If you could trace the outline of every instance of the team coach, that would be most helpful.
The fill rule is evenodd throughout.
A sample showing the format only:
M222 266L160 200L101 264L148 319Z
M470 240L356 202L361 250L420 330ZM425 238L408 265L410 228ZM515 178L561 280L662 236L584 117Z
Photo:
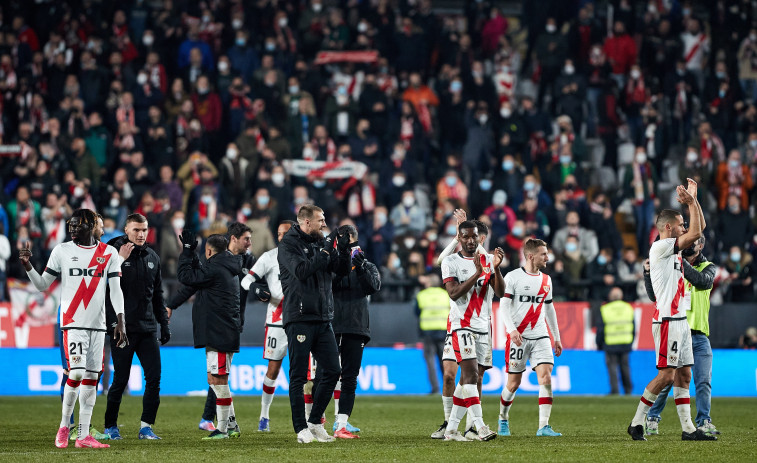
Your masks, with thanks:
M308 443L315 439L322 443L335 440L324 429L321 418L330 399L341 372L336 341L331 323L335 311L332 290L332 277L349 275L351 262L348 233L340 236L335 232L324 239L321 231L326 228L323 210L317 206L305 205L298 211L297 222L284 236L279 245L278 261L283 292L283 324L288 340L290 371L290 384L289 393L293 425L299 443ZM303 388L307 380L310 352L316 360L320 382L315 395L309 422L306 421Z

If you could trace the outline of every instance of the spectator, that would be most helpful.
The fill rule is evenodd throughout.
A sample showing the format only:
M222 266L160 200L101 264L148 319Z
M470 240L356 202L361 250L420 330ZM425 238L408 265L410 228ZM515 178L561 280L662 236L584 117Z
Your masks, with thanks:
M566 215L566 225L556 231L552 241L552 247L556 255L560 256L567 252L566 244L571 237L576 237L575 241L577 245L577 250L585 262L590 262L594 260L599 253L598 241L595 233L580 226L580 218L578 212L572 211Z
M586 82L584 77L580 73L576 74L576 68L572 59L567 59L558 78L556 79L553 93L556 106L556 113L568 116L573 123L570 133L579 132L583 122L583 116L584 102L586 99Z
M649 242L648 238L652 225L655 209L659 203L657 196L658 179L655 169L648 160L644 147L638 146L636 150L633 162L626 169L623 182L624 188L624 197L632 200L636 223L636 236L640 255L646 255L649 248Z
M754 185L749 166L742 162L742 156L740 150L731 150L726 161L721 162L717 167L715 182L718 198L718 208L721 212L726 208L729 196L734 195L740 200L740 210L747 210L749 207L749 201L750 193Z
M614 253L612 249L606 248L601 250L595 259L589 263L586 269L586 278L592 282L590 297L595 301L601 301L608 300L608 296L611 288L618 284L618 267L614 259Z
M664 85L664 93L670 103L672 141L676 143L687 140L691 134L692 128L692 121L694 114L694 96L699 93L699 89L696 76L692 72L688 70L684 59L677 59L674 72L668 73L665 78Z
M632 384L629 363L629 355L631 351L634 338L635 327L633 306L623 301L623 292L621 288L615 287L609 291L608 302L600 307L601 323L597 323L597 331L596 342L598 349L604 350L606 363L610 380L610 394L619 394L618 379L618 371L622 379L624 394L630 395L632 388Z
M568 285L567 294L568 300L585 300L587 295L584 278L587 261L586 257L582 254L579 248L579 237L571 235L566 238L563 252L557 256L561 265L555 265L555 269L563 268L563 281Z
M626 76L628 75L632 65L637 62L637 49L636 44L632 38L626 31L626 25L621 21L616 20L613 27L613 35L609 37L605 40L603 50L612 69L611 77L617 82L618 87L623 88L625 87Z
M623 249L623 256L617 266L618 274L618 284L626 288L626 300L632 301L637 300L646 300L646 291L643 284L643 264L639 262L636 250L632 247L627 247Z
M178 59L177 63L179 68L184 68L190 65L191 57L191 53L199 53L200 59L199 63L204 71L212 71L214 68L212 51L209 45L203 41L199 39L199 26L195 23L191 23L187 33L187 37L181 44L178 51ZM198 50L195 52L192 50Z
M546 22L545 31L540 34L536 40L535 53L539 68L540 74L539 79L538 106L541 106L546 92L551 91L552 87L560 73L560 70L565 62L567 51L566 42L563 36L557 29L557 23L555 17L547 17Z
M739 82L743 92L748 101L757 102L757 70L751 65L757 58L757 29L751 28L748 36L743 39L739 48L738 55Z
M241 203L249 200L249 187L253 184L255 172L250 169L250 162L246 159L240 156L239 150L235 143L231 143L227 145L225 157L221 160L219 168L219 183L223 186L224 192L222 204L225 210L232 211L236 211L241 207Z
M719 220L717 228L718 249L724 255L733 247L743 248L751 239L754 232L754 226L749 216L749 211L741 208L741 201L737 195L732 194L728 196L727 208L719 215Z
M748 252L744 252L741 247L734 246L729 249L728 259L725 264L725 269L729 274L723 282L727 287L725 301L730 302L753 302L755 297L754 279L757 275L752 257Z
M396 205L391 211L390 220L394 228L395 235L401 235L410 232L419 235L426 229L427 221L426 213L423 209L417 202L415 193L411 190L405 190L402 195L401 203Z
M5 235L4 225L0 222L0 302L5 302L9 299L6 296L6 285L7 275L6 271L7 267L7 262L11 255L11 247L10 242Z
M595 196L589 206L588 220L589 228L596 233L598 245L600 249L608 248L616 250L616 258L623 245L621 235L617 227L612 206L607 195L602 192L598 192Z
M703 87L704 79L704 71L707 59L710 49L710 41L706 34L701 30L701 24L698 18L693 17L685 18L685 30L681 35L681 39L683 43L683 57L686 62L686 68L694 75L697 80L699 89Z
M180 210L173 210L168 216L168 220L164 221L161 233L160 252L162 275L164 279L173 279L177 278L178 260L182 250L182 246L179 237L185 225L184 212Z
M747 328L744 335L739 338L739 347L743 349L748 349L752 350L757 349L757 328L752 326Z

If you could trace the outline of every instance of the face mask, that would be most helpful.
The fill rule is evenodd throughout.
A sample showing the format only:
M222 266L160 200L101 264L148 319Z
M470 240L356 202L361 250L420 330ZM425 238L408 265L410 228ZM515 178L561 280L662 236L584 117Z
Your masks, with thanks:
M755 34L750 34L749 36L749 40L753 42L756 41L757 41L757 35Z
M692 151L693 152L688 152L686 156L687 161L691 162L692 163L696 162L698 158L698 154L697 153Z
M676 71L679 76L684 76L685 74L685 69L677 69Z
M220 61L218 64L218 68L220 72L224 72L228 71L229 67L229 66L228 62L224 61Z
M682 11L683 16L689 16L691 13L691 9L689 8L683 8Z
M568 243L566 243L565 248L567 252L574 252L576 251L578 247L576 243L572 242Z
M556 30L557 29L555 25L550 24L546 26L546 31L549 33L554 33Z
M445 176L445 183L448 185L446 186L452 187L456 185L457 180L455 177L451 176L447 176L446 178Z
M549 252L547 256L547 262L553 262L555 261L555 257L553 253Z
M325 187L326 185L326 181L324 180L314 180L313 185L315 188L319 188L320 189Z
M299 93L299 86L295 85L292 85L288 87L288 90L290 94L295 94Z
M407 196L402 198L402 203L406 208L408 208L412 207L415 203L415 198L410 196Z
M315 157L315 152L313 148L311 147L305 147L303 150L303 158L307 159L311 159Z
M231 160L233 160L237 158L238 152L236 149L227 149L226 153L226 157Z
M322 5L319 3L315 3L312 5L312 9L317 13L321 11L322 9Z
M719 90L718 94L720 98L724 98L726 93L724 90Z
M518 226L512 228L512 232L513 236L517 237L521 237L522 236L524 231L522 227Z
M734 204L729 206L729 211L733 213L733 214L737 214L739 211L740 207L738 204Z
M246 44L246 39L244 38L237 38L235 41L236 45L242 47L244 47Z
M137 82L139 85L143 85L147 83L148 79L147 75L143 74L139 74L137 77Z
M118 207L120 203L118 199L114 198L112 198L109 203L110 207L112 208L116 208Z
M479 187L480 187L482 191L489 191L492 187L492 181L488 179L481 179L479 183Z
M737 252L735 252L730 254L730 260L733 262L740 262L741 256L741 254Z
M460 92L462 89L462 82L458 81L452 81L450 85L450 91L453 92Z
M412 249L415 245L415 239L409 238L408 238L403 241L403 242L406 248L408 249Z
M243 21L240 19L235 19L233 20L232 21L232 25L233 29L237 30L241 28L243 25Z
M500 115L504 118L508 118L511 116L512 112L513 111L509 108L501 108L500 111Z
M247 207L243 207L242 209L241 207L241 213L246 217L247 217L251 216L252 212L251 208Z
M199 87L197 90L200 95L205 95L209 93L209 88L205 87Z
M283 28L287 26L288 23L288 19L285 17L283 17L279 19L278 22L279 27Z
M203 15L202 18L202 22L206 23L209 22L210 22L210 16L208 15Z
M563 165L565 165L570 164L571 160L571 156L569 155L560 155L559 158L559 162Z
M729 167L733 169L735 169L739 167L740 166L740 162L737 160L729 160Z
M172 227L175 229L183 229L185 224L185 219L181 218L177 218L172 220Z
M272 181L275 185L280 186L284 184L285 180L285 174L281 173L273 173L271 177Z
M393 185L397 187L403 187L406 182L406 180L404 176L393 176L392 181Z
M427 235L427 239L431 242L435 242L438 238L437 234L435 233L430 233Z
M207 205L211 203L213 198L211 196L207 195L203 195L201 198L201 201L205 204Z
M453 236L457 234L457 228L455 224L451 224L447 226L446 231L447 235Z
M574 74L575 70L575 67L572 65L568 65L564 67L564 71L566 75L570 75Z
M266 50L269 51L274 51L276 46L274 42L266 42L265 47Z
M757 139L753 139L755 140L750 140L750 146L753 148L757 148Z
M604 265L607 263L607 259L605 256L600 254L597 258L597 261L599 265Z
M524 185L524 189L527 191L533 191L535 188L535 183L531 182L525 182Z
M257 204L263 207L267 206L269 204L270 198L269 196L258 196L256 199Z
M379 226L384 226L387 222L387 218L386 214L376 214L375 218Z
M103 230L106 235L109 234L113 233L115 231L113 227L105 227Z
M488 121L488 115L484 114L483 114L478 117L479 122L483 125Z
M84 189L80 187L75 187L73 193L74 196L76 197L80 197L84 195Z
M506 202L507 196L507 195L503 190L499 190L493 194L492 201L493 205L499 207L504 206Z
M646 162L647 161L647 157L646 154L642 153L640 153L636 155L636 159L635 157L637 163L642 164Z
M360 33L364 33L367 32L368 28L368 26L366 23L362 22L358 24L357 28Z
M638 70L635 69L630 72L632 79L639 79L641 74L639 70Z
M401 263L400 259L395 257L396 258L392 259L391 266L392 268L396 269L400 268L401 264Z
M502 166L503 170L508 171L512 171L514 168L514 161L510 160L506 160L502 162Z
M716 77L721 80L725 78L725 73L720 71L719 71L717 72L716 73Z
M150 35L147 35L143 37L143 43L145 46L150 47L154 42L154 37Z

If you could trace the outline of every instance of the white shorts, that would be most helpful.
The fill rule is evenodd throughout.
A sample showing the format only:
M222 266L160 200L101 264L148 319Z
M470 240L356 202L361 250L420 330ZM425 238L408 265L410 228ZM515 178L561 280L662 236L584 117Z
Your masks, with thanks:
M79 369L87 372L99 374L103 368L103 357L105 332L99 331L76 329L63 330L63 343L65 347L66 359L69 371Z
M208 373L221 376L229 374L234 353L219 352L211 348L206 348L206 368Z
M265 339L264 354L263 358L267 360L281 361L287 353L287 338L286 333L282 326L274 326L266 325L265 332Z
M554 359L551 342L549 337L545 337L537 339L527 339L523 338L522 344L518 346L511 342L509 334L506 341L505 357L507 372L515 374L522 373L526 370L526 362L528 361L532 369L541 364L554 364Z
M468 330L461 329L448 334L445 344L443 356L443 360L453 360L459 363L464 360L475 359L477 360L478 365L487 369L492 367L492 351L490 335L477 333Z
M690 327L686 318L674 320L664 320L659 323L653 323L652 327L656 356L656 365L658 369L667 368L679 368L693 365L694 361Z

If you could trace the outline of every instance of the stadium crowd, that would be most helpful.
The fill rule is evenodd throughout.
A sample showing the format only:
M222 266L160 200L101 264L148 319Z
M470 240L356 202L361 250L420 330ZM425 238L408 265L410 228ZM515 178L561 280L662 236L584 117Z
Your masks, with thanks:
M435 11L430 0L327 1L143 0L104 2L93 0L11 0L0 6L0 142L0 226L8 244L0 236L0 277L26 278L17 256L25 241L33 243L35 268L44 265L53 247L67 238L65 223L75 208L86 207L103 214L106 241L120 234L129 212L145 214L150 225L147 241L160 256L165 280L175 279L181 245L178 234L186 227L206 237L239 220L252 228L254 256L274 247L276 227L308 203L324 208L329 226L356 224L368 259L380 266L385 289L376 298L403 301L457 232L453 210L462 208L491 227L487 249L503 246L507 270L521 266L523 242L529 237L544 239L552 246L548 272L555 281L555 299L605 299L610 286L622 285L629 300L645 299L641 266L653 239L655 210L673 205L673 185L694 177L709 226L706 255L721 267L717 280L725 300L753 301L757 236L754 232L757 148L757 13L750 1L523 1L520 18L508 17L491 1L465 1L463 14ZM296 170L293 160L327 161L350 175L326 176L311 162Z

